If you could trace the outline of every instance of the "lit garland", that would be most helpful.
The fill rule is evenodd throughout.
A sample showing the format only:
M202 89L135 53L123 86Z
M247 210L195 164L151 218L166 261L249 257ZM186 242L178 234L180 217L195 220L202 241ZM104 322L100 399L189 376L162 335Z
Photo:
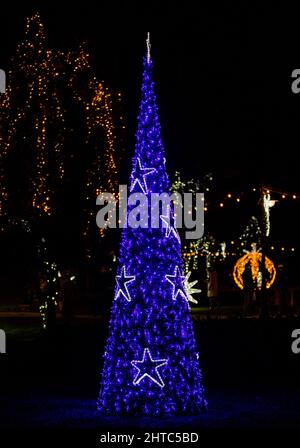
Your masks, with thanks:
M115 117L113 113L113 104L119 106L121 99L120 93L113 98L111 92L93 76L89 55L83 44L75 51L54 51L46 48L46 40L44 28L38 13L27 19L25 40L19 44L15 57L12 61L12 68L8 73L9 84L5 93L0 98L0 117L2 125L0 133L1 152L0 157L0 216L6 216L9 197L7 186L7 163L9 152L17 146L16 137L24 141L26 151L33 156L30 175L31 185L27 185L32 197L32 206L40 215L49 216L53 210L53 196L60 186L65 173L65 156L61 150L72 130L66 127L66 114L64 96L70 94L71 99L80 105L86 127L86 144L91 155L89 164L86 169L86 190L84 194L86 205L84 210L86 219L84 225L83 233L87 238L91 233L91 224L94 220L95 210L95 200L100 191L117 192L118 170L116 163L116 134L114 121L118 121L119 128L124 129L123 116ZM19 83L20 78L25 80L24 85ZM104 235L104 229L100 229L100 234ZM62 91L62 79L65 87ZM27 132L22 136L23 129Z
M165 228L161 227L157 229L147 228L123 229L120 251L116 290L111 312L110 331L104 355L104 366L98 403L99 411L106 414L158 415L191 414L200 412L207 405L203 395L202 378L198 363L198 355L185 287L186 277L182 275L183 267L179 241L171 231L167 238ZM142 178L137 182L136 164L139 158L143 169L155 168L151 174L147 175L147 192L169 192L169 183L166 171L163 145L161 139L159 122L152 78L152 61L145 58L141 102L139 114L135 153L132 164L131 187L134 183L134 191L141 191ZM137 175L143 176L143 171Z
M41 272L42 276L41 280L43 280L47 283L45 285L41 285L41 303L39 307L40 312L42 319L42 325L43 329L47 328L49 324L48 320L51 307L55 309L57 307L59 279L59 273L57 265L54 261L51 261L47 252L46 241L43 237L38 248L38 255L41 261Z
M87 128L88 132L87 143L91 140L93 135L98 131L102 132L104 136L104 149L103 154L98 150L93 163L93 167L88 170L87 175L86 188L87 186L86 199L89 208L87 211L87 218L86 227L83 234L86 236L90 233L91 222L94 222L95 208L94 210L95 198L102 192L108 191L114 194L117 200L118 176L118 171L116 161L116 141L115 130L113 120L113 106L112 95L106 86L105 88L102 82L98 83L95 77L90 84L90 90L92 94L91 100L85 100L86 120ZM102 185L99 184L99 171L101 166L105 167L105 174L103 177ZM105 229L100 229L100 235L104 236ZM122 100L120 92L118 95L118 101ZM108 216L107 225L108 225L112 216Z
M189 245L185 245L183 249L183 256L185 264L185 273L187 273L191 270L198 270L198 261L199 257L205 257L206 268L208 268L218 261L223 261L230 252L226 252L226 242L218 243L211 235L207 234L200 239L195 241L190 242Z
M19 119L23 114L20 110L14 118L12 124L11 122L11 87L7 85L6 92L0 95L0 115L2 123L2 126L0 134L0 148L1 146L0 156L0 216L4 215L6 203L8 198L8 193L6 184L5 179L5 164L7 156L9 152L10 147L10 143L12 139L14 133L15 127ZM11 123L10 126L4 130L3 122Z
M258 194L260 188L254 187L247 190L236 192L229 192L221 194L218 199L208 200L205 196L205 204L204 211L207 212L212 208L226 209L227 205L240 205L250 193L254 193ZM212 190L210 183L213 179L212 174L209 174L204 177L203 182L195 179L190 179L186 181L182 181L181 172L175 171L175 178L170 191L187 192L211 192ZM281 200L285 202L289 200L295 201L300 199L300 195L297 193L285 192L269 187L263 187L264 194L268 194L273 193L277 195L276 199L270 199L270 207Z
M45 262L46 271L46 275L47 289L45 295L42 296L42 303L39 307L42 319L42 325L43 329L46 329L48 325L48 320L47 318L49 311L50 306L57 307L57 301L58 289L54 290L58 281L57 276L58 272L56 263L51 263Z
M250 250L252 244L255 243L259 245L261 244L262 233L258 220L254 215L250 219L249 223L246 227L242 234L240 236L237 243L240 250L248 249Z
M55 182L50 182L49 169L49 161L53 162L53 166L57 166L57 178L62 178L64 173L61 153L65 131L64 118L64 111L60 102L55 80L58 74L55 64L57 55L46 48L44 27L38 14L27 19L25 34L25 40L18 45L16 55L12 60L13 68L9 70L8 76L9 84L3 99L0 104L0 112L3 125L0 135L3 162L6 163L7 156L15 143L15 138L24 126L34 126L31 134L27 130L23 137L24 145L33 152L35 161L33 165L31 178L32 182L32 206L42 214L51 215L51 199ZM1 172L1 205L0 210L3 217L5 212L4 207L8 197L4 176ZM18 83L20 78L24 80L23 84Z
M116 161L116 120L120 129L125 129L123 118L121 114L116 118L113 112L113 106L120 105L122 99L121 92L113 96L109 89L104 84L104 82L99 82L95 76L92 77L88 76L89 80L87 90L80 94L77 84L79 74L84 73L90 68L89 55L81 46L78 56L75 59L76 65L72 75L69 81L69 86L74 92L74 98L82 107L84 111L86 128L87 133L86 142L88 149L91 153L91 162L86 174L85 209L86 221L84 227L83 233L86 238L90 236L95 214L95 201L97 196L102 192L108 191L114 194L116 199L118 199L118 169ZM105 229L99 230L101 236L105 235ZM102 171L101 182L99 179L99 172ZM107 222L108 225L111 216L109 216Z
M206 235L199 240L190 242L189 245L186 244L183 249L183 254L185 265L185 274L190 270L198 270L198 265L199 257L204 257L208 268L210 264L223 261L227 257L234 257L244 251L251 248L252 244L256 242L259 246L261 243L261 229L256 217L252 216L249 223L240 237L236 240L232 240L225 242L217 242L211 235ZM274 252L277 251L283 253L295 253L296 249L294 246L285 246L281 245L276 246L272 245L268 248Z
M186 244L183 248L184 270L186 275L193 270L197 270L198 266L198 257L202 255L206 255L208 264L209 264L209 258L212 251L212 245L214 245L213 238L209 236L205 236L200 239L195 241L186 242ZM171 192L177 192L181 194L185 192L196 193L204 191L211 191L211 182L213 181L213 177L211 173L205 175L202 182L198 180L192 179L185 181L183 180L179 171L175 171L175 179L171 187ZM205 206L204 208L205 212L207 209Z
M27 19L25 39L18 47L14 62L16 72L22 73L28 85L26 105L27 114L32 114L35 131L34 141L30 144L34 147L36 162L32 177L33 187L33 196L32 205L42 214L50 215L52 211L51 198L53 194L54 184L50 179L50 160L55 162L57 169L58 178L62 179L64 172L62 158L63 135L65 135L64 110L59 100L59 96L55 81L57 77L56 56L54 52L46 48L46 41L44 29L39 14L35 15Z

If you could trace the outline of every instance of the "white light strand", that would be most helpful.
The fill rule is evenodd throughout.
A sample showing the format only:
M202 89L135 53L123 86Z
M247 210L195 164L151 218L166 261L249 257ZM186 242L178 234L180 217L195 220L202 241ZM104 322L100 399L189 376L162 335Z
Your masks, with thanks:
M149 64L150 60L150 56L151 58L150 52L151 48L150 39L150 32L147 33L147 38L146 42L147 46L147 61Z

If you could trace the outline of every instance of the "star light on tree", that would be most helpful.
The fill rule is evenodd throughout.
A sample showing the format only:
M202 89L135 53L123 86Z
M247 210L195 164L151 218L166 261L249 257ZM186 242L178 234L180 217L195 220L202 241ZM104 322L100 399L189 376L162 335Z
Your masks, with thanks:
M181 275L180 271L178 266L176 266L175 271L173 275L165 275L166 280L168 280L172 285L172 299L175 301L179 293L180 294L184 297L187 302L188 300L187 294L185 289L186 277L183 275Z
M189 271L186 276L185 278L185 282L184 284L186 292L188 299L189 302L192 302L197 304L198 302L193 296L193 294L197 294L201 293L201 289L193 288L194 284L195 286L197 282L198 284L198 280L197 280L190 282L189 283L189 279L191 275L191 271Z
M161 367L167 364L168 360L166 359L153 359L150 352L149 348L145 348L144 351L142 360L138 361L134 360L130 362L136 370L137 368L138 372L133 381L133 385L138 385L146 376L150 379L156 384L162 388L165 386L164 382L158 370Z
M136 186L137 184L145 195L146 193L147 195L148 191L146 179L146 176L156 171L155 168L144 168L141 163L140 158L137 158L136 161L134 175L135 177L130 189L130 191L133 191Z
M173 218L170 213L170 209L168 207L167 212L167 214L165 215L160 215L160 218L162 222L166 225L165 230L165 235L168 239L169 238L171 234L177 239L180 244L181 242L180 237L178 232L176 228L174 216Z
M115 301L119 296L121 293L125 299L129 302L131 301L131 298L129 290L127 285L135 280L136 276L131 276L126 274L126 268L127 267L123 266L120 275L116 275L116 280L118 287L117 294L116 292Z
M127 299L125 307L123 300L115 300L111 309L110 331L104 351L104 362L98 404L99 413L106 415L131 415L140 416L193 415L201 412L207 405L204 395L201 370L196 356L198 352L185 285L186 278L183 274L183 260L175 226L170 223L170 216L165 216L163 211L162 222L159 228L127 227L122 230L117 275L116 292L123 291ZM152 77L152 61L149 54L144 59L144 67L135 150L132 166L131 185L145 191L161 194L170 192L170 184L164 161L165 156ZM174 300L179 295L183 295L185 299ZM148 216L152 205L148 204ZM149 169L154 171L148 177Z

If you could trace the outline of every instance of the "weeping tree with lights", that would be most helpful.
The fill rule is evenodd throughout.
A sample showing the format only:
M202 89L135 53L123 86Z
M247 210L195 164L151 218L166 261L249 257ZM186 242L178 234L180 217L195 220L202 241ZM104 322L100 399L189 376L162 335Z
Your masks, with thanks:
M89 81L86 95L78 98L79 102L83 103L85 111L86 143L90 158L89 165L86 170L84 196L85 194L85 205L84 209L85 215L84 228L83 235L85 236L87 253L91 253L93 246L95 246L95 237L99 241L99 233L95 236L93 230L94 230L95 198L102 192L108 191L114 194L117 200L118 196L119 173L117 161L117 130L123 129L124 125L122 117L114 113L114 108L119 109L115 106L120 106L121 98L121 93L115 95L105 86L104 82L100 82L94 77ZM106 235L105 229L100 229L100 236L102 237ZM99 180L99 170L103 173Z
M46 217L52 215L57 207L57 197L63 188L67 161L74 158L74 147L70 148L71 143L78 147L78 141L88 150L90 157L80 149L84 155L83 160L88 159L88 163L84 168L84 199L89 205L82 208L88 209L85 227L89 227L90 216L94 211L95 200L98 190L103 189L116 192L118 172L116 161L116 146L115 127L113 121L113 101L111 93L104 83L97 80L92 71L89 54L83 44L75 51L65 51L48 49L45 29L39 14L27 18L25 38L18 46L8 74L8 84L6 92L0 96L0 142L1 146L0 197L0 216L16 216L21 213L31 217ZM79 117L79 126L70 115L70 107ZM99 164L103 175L99 184ZM120 102L120 93L116 97ZM77 126L79 130L73 129Z
M38 269L42 276L39 282L40 309L45 329L49 320L47 316L48 312L55 309L57 296L53 290L53 275L57 279L57 267L55 262L46 267L48 262L39 248L40 240L47 248L47 224L53 212L54 196L61 184L64 174L64 162L62 152L66 134L65 113L59 89L63 66L61 55L47 48L45 30L38 13L27 19L25 37L17 47L16 53L11 62L11 67L8 73L8 89L1 99L0 110L1 130L0 134L1 152L1 173L0 178L1 186L0 209L2 221L10 227L27 221L36 246L36 253L33 261L37 259Z
M43 246L49 245L47 233L51 234L56 226L67 225L61 222L59 210L65 211L66 198L62 193L70 183L70 194L74 195L74 179L80 177L81 189L84 193L79 205L85 212L81 223L84 228L83 234L89 236L91 216L95 208L95 199L100 188L116 191L118 174L115 150L116 143L112 114L112 100L110 91L93 75L87 50L82 45L75 51L66 51L48 49L45 28L38 13L27 19L25 37L18 46L8 74L8 85L5 94L0 95L0 142L1 146L0 159L0 215L3 229L24 221L30 223L37 248L43 237ZM53 294L44 295L48 301L42 299L41 310L44 324L46 321L45 312L55 299ZM40 269L51 282L54 274L44 267L43 251L38 251L37 257L41 264ZM84 165L79 162L82 172L72 176L73 159L87 161ZM99 165L102 173L100 184L99 177ZM74 117L78 119L79 125L74 122Z
M160 415L193 414L198 413L206 407L198 354L188 302L189 296L183 269L179 236L174 223L173 211L169 208L169 216L160 215L160 228L124 228L122 234L114 300L111 312L110 332L105 351L100 393L98 400L98 408L101 413L112 415L122 414L139 415ZM135 150L132 167L130 193L143 192L148 198L151 193L169 192L169 181L166 170L164 150L162 142L152 75L152 61L150 55L150 44L148 35L147 43L148 47L147 56L144 60L143 82Z
M2 129L0 135L2 149L2 169L1 183L2 189L1 196L2 212L14 216L18 216L18 212L29 216L35 211L37 216L50 216L53 209L53 195L60 184L64 174L64 166L62 152L66 131L65 122L65 111L59 93L59 78L61 74L57 54L46 48L46 37L44 27L38 14L27 19L25 35L25 39L18 45L16 54L12 60L12 67L9 71L8 76L9 83L7 91L2 100L0 109ZM10 200L8 205L8 189L10 193ZM4 172L8 176L5 180Z
M122 115L122 97L120 92L115 92L108 88L104 81L99 81L92 73L89 67L83 64L70 80L70 85L73 92L76 105L82 113L82 133L84 137L82 144L84 150L81 155L80 166L84 173L82 187L80 192L81 202L81 224L83 239L84 261L87 295L93 294L92 288L95 271L99 274L99 263L102 267L105 276L111 269L115 258L114 253L115 241L106 228L99 229L94 225L95 219L95 206L97 196L102 192L111 192L118 201L119 171L119 163L122 153L123 131L125 127Z

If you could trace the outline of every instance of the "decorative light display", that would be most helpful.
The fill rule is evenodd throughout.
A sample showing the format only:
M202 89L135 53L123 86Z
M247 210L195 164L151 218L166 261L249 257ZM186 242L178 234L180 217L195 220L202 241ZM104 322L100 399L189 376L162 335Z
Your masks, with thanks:
M250 248L254 241L261 245L262 231L257 218L252 216L248 225L240 237L234 240L224 242L217 242L213 237L206 233L201 239L194 241L186 242L183 248L184 268L184 272L194 271L198 269L199 257L205 258L207 268L213 263L224 261L226 257L234 257L246 248ZM264 207L264 224L267 237L270 233L270 208L281 200L285 202L289 199L293 202L300 198L299 194L289 192L283 192L270 187L262 187L263 195L262 199ZM249 193L255 193L258 200L261 189L254 187L244 191L223 193L219 198L213 200L205 195L205 205L204 210L207 214L213 208L224 209L228 205L240 204L241 200L245 200L249 197ZM206 175L202 182L194 179L183 181L180 172L175 171L175 179L171 187L172 191L181 193L188 192L193 193L211 191L213 187L209 184L213 179L212 174ZM269 248L273 251L287 252L295 252L295 247L277 246L273 245ZM276 199L271 199L270 193L276 195Z
M94 159L90 167L87 172L86 187L86 195L85 193L87 207L86 212L87 219L84 231L85 236L89 235L91 228L91 223L94 223L95 207L95 198L102 192L108 191L114 194L117 201L118 197L117 195L118 187L118 170L116 160L116 142L115 127L113 117L113 104L112 95L108 88L104 86L104 82L99 82L94 77L89 84L89 94L86 98L80 97L77 98L83 105L86 112L87 141L90 145L92 150L98 150L94 155ZM104 149L99 149L97 144L92 144L99 136L99 132L104 138ZM99 171L101 167L104 174L102 177L102 182L99 182ZM105 228L99 230L101 236L105 235ZM107 226L113 217L108 215ZM120 92L117 96L117 100L122 101Z
M276 202L275 200L271 200L271 198L270 193L266 192L268 193L264 193L262 199L263 202L264 216L265 236L266 234L267 238L270 234L270 208L274 206Z
M41 238L40 244L38 248L38 255L41 261L41 271L42 277L41 279L43 283L41 290L41 303L39 307L40 312L42 319L42 326L44 330L48 327L49 321L48 323L49 312L51 308L55 309L57 306L59 278L60 274L56 263L49 258L46 242L45 238Z
M194 287L198 281L199 280L195 280L191 282L190 283L189 279L191 275L191 272L189 271L186 276L185 279L185 288L188 299L188 301L197 304L198 302L193 296L193 294L196 294L201 293L201 289L194 288Z
M174 275L179 278L176 288L180 287L186 298L185 277L180 274L183 270L183 263L180 251L180 244L176 237L167 237L162 222L160 228L124 228L122 234L117 275L116 296L120 289L124 292L123 283L131 276L136 278L127 284L131 300L114 300L112 305L109 335L104 355L104 363L98 405L99 412L111 415L129 414L134 415L166 415L199 413L206 405L202 383L202 375L199 367L198 354L189 307L187 300L172 300ZM147 177L148 194L152 192L160 193L169 191L169 181L166 171L164 150L161 138L152 73L152 59L145 57L141 100L136 137L136 143L132 166L131 186L136 178L136 167L139 159L143 168L152 168L156 171Z
M245 250L251 249L253 242L260 246L261 242L262 232L258 220L255 216L251 216L250 220L242 234L240 236L238 240L238 245L240 250Z
M54 187L64 175L64 166L62 154L62 148L66 131L65 122L65 111L61 102L58 87L58 81L62 74L62 64L63 54L47 49L44 27L38 13L27 19L25 35L25 40L18 45L16 55L12 60L13 68L8 71L9 86L0 104L0 113L3 125L3 132L0 132L1 154L4 164L12 147L16 144L16 137L24 128L23 143L28 149L27 158L33 157L32 172L30 176L32 184L30 188L32 195L32 206L42 215L50 215L52 210L51 201ZM2 202L1 209L2 216L4 213L4 204L8 198L4 176L0 178ZM52 173L56 172L50 180L50 164ZM32 128L29 132L30 125Z
M183 251L183 255L185 266L185 271L186 275L190 270L197 270L199 257L205 257L206 267L207 269L214 263L218 260L224 260L228 254L232 253L228 251L224 252L224 247L226 247L226 242L218 243L213 236L207 233L200 239L195 241L191 241L188 246L184 246Z
M175 301L179 293L185 300L189 301L188 300L185 284L186 278L184 275L181 275L178 265L175 268L174 274L170 275L165 275L165 278L171 283L172 287L172 299Z
M135 280L135 276L130 276L126 275L126 268L127 267L123 266L120 273L121 274L116 276L116 280L118 287L117 292L115 296L115 300L119 297L120 293L129 303L131 301L131 297L128 288L127 284L132 282Z
M243 289L244 286L243 281L243 274L246 266L249 262L250 265L253 281L257 289L260 289L261 285L260 283L261 277L261 272L262 254L256 250L256 245L253 245L253 250L247 253L238 260L235 265L233 271L233 275L235 282L240 289ZM267 257L265 257L265 268L267 273L266 280L266 288L270 288L274 282L276 275L276 270L274 265L272 261Z
M134 174L135 179L131 185L130 190L131 192L135 190L136 186L140 186L139 187L144 194L148 194L148 190L146 180L146 176L155 172L155 168L145 168L143 167L139 158L137 158L135 167Z
M133 385L137 385L146 377L147 377L156 384L161 387L164 387L165 385L159 372L157 369L167 364L168 360L166 359L153 359L150 352L149 348L145 348L144 351L142 360L138 361L131 361L131 364L139 371L133 381Z
M23 144L28 150L27 158L33 157L31 179L32 205L42 216L51 214L52 206L51 201L54 187L64 174L64 167L62 155L62 150L65 134L65 112L59 96L57 80L60 74L58 59L58 54L46 48L46 41L44 28L38 13L27 19L25 35L25 40L18 45L16 55L13 60L13 69L10 69L8 74L9 86L0 105L0 112L4 130L0 135L2 154L2 158L5 164L7 156L15 143L16 136L23 128L27 130L23 137ZM2 202L1 210L4 214L4 202L8 200L3 174L1 178ZM50 179L50 164L52 172L56 169L56 174ZM31 125L32 131L27 131Z
M100 191L118 192L118 169L116 163L116 134L114 121L117 121L120 128L124 128L123 117L116 117L113 113L113 105L121 103L121 94L119 93L113 97L109 89L93 75L89 54L83 44L75 51L60 51L47 48L47 41L44 26L38 13L27 19L25 34L25 39L18 45L15 57L12 59L11 68L8 72L8 85L5 94L0 94L0 117L1 121L0 138L0 216L7 216L7 206L9 199L9 193L7 185L7 165L10 153L22 150L30 163L27 190L30 196L33 209L41 216L50 216L53 211L53 197L61 186L61 181L65 175L66 158L75 156L63 150L73 131L68 124L66 104L78 108L78 112L82 115L82 120L86 125L86 139L85 146L82 150L89 153L86 158L89 162L86 168L86 183L84 195L86 203L85 212L84 236L91 234L91 223L94 219L95 209L95 200ZM26 210L28 217L32 211ZM104 234L103 228L100 235Z
M1 148L0 155L0 215L1 217L5 215L5 210L8 198L8 193L5 176L6 174L5 164L10 150L11 144L15 131L15 127L20 119L24 116L24 111L20 110L17 113L14 118L11 115L12 101L12 94L11 87L8 85L6 89L6 92L0 95L0 113L1 121L2 125L0 135L0 146ZM12 123L6 127L6 132L4 129L4 123Z
M178 241L180 245L180 237L175 225L175 221L174 216L172 218L172 212L170 211L170 207L168 207L167 210L167 215L160 215L160 218L166 227L165 228L165 234L166 238L169 238L170 236L171 235L175 237Z
M260 189L256 187L252 187L252 188L241 191L222 193L213 200L210 198L205 197L205 206L204 211L207 212L212 208L226 209L228 205L238 205L249 198L249 193L254 193L257 195ZM172 191L187 192L211 192L212 188L210 184L213 179L212 174L208 174L203 178L203 182L194 179L190 179L186 181L182 180L180 172L175 171L175 179L171 188ZM276 202L291 200L294 201L300 199L300 195L297 193L285 192L269 187L265 187L262 187L264 194L268 194L272 193L276 195L276 199L270 199L269 206L270 207L274 206Z

